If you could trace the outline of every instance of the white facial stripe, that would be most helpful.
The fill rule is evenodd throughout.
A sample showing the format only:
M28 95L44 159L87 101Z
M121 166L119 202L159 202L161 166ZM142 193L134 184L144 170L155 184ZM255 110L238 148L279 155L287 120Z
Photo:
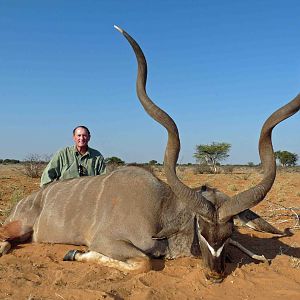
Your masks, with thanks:
M214 247L211 247L205 238L199 233L199 235L202 241L205 242L212 255L212 256L217 257L219 257L224 247L225 243L216 251L212 248Z
M216 251L214 249L201 234L199 228L200 230L199 225L198 220L196 223L198 235L202 241L206 244L211 253L213 257L218 257L220 256L223 249L227 240L226 240L220 248Z

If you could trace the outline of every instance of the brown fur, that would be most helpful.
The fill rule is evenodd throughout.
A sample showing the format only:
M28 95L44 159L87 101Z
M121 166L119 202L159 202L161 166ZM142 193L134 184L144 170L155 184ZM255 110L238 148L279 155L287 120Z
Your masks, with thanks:
M19 236L20 236L21 232L22 225L21 221L14 221L0 228L0 241L6 241L10 239L13 239Z
M32 232L32 230L29 226L23 225L21 221L20 220L16 220L0 228L0 241L4 242L5 241L10 241L19 240L24 241L29 238Z

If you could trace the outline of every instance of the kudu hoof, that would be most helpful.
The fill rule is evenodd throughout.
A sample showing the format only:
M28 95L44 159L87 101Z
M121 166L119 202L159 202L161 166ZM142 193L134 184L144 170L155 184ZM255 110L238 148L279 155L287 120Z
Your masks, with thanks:
M78 250L71 250L67 252L63 259L63 261L75 261L75 257L77 253L83 253L82 251Z

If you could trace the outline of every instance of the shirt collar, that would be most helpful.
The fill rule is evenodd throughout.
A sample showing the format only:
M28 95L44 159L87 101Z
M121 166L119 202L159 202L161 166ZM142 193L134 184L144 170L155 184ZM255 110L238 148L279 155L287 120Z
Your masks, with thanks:
M76 145L74 145L74 148L73 148L76 155L78 156L82 156L82 157L86 156L90 156L90 149L88 146L86 153L82 155L79 153L76 147Z

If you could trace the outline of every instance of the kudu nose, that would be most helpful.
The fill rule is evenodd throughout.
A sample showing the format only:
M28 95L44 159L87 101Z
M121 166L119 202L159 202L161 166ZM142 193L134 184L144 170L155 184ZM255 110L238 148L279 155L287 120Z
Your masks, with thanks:
M206 272L205 275L205 277L213 283L221 283L224 279L224 274L222 273L210 272Z

